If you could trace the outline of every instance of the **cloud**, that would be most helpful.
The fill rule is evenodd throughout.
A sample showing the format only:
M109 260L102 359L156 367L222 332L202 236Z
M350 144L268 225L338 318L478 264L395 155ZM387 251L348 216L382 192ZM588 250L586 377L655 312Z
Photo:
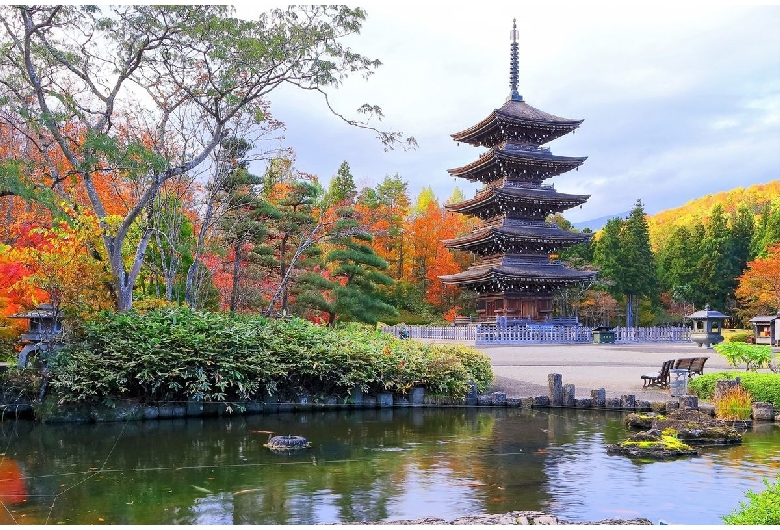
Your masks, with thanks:
M780 6L699 6L573 3L533 4L460 4L448 10L421 4L371 4L363 31L347 41L355 50L383 61L383 66L368 81L353 78L332 94L335 107L348 115L363 102L379 103L387 116L381 125L416 136L419 150L386 152L370 132L350 127L328 112L316 95L288 89L271 94L273 113L287 124L286 142L296 150L300 169L318 174L326 182L347 159L358 181L378 183L385 175L400 174L408 183L412 196L429 184L441 201L458 186L469 196L478 186L450 177L445 170L475 161L483 149L456 145L449 135L471 126L502 104L509 92L509 31L514 16L520 32L520 92L531 105L556 115L586 120L578 131L549 144L554 154L589 157L580 170L551 179L560 192L592 194L584 206L564 214L574 222L628 210L639 197L650 212L676 207L698 196L780 178L780 15Z

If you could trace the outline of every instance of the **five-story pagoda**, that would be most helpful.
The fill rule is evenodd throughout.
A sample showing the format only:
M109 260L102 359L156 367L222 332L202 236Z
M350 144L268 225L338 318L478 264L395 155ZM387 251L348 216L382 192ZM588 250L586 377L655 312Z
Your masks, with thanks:
M469 234L443 242L447 248L473 252L476 258L475 263L464 272L440 277L444 283L456 285L477 291L477 312L483 318L506 317L545 321L552 313L552 297L559 288L589 279L595 273L567 268L554 258L560 250L589 239L590 235L564 230L546 220L550 214L558 213L586 202L590 195L571 195L557 192L552 185L542 184L547 179L579 167L588 157L568 157L554 155L542 145L577 129L583 121L561 118L541 111L527 104L518 92L518 32L514 23L511 35L510 95L505 104L473 127L451 135L455 141L488 148L479 159L465 166L447 171L452 175L485 184L473 199L445 206L451 211L480 218L483 224Z

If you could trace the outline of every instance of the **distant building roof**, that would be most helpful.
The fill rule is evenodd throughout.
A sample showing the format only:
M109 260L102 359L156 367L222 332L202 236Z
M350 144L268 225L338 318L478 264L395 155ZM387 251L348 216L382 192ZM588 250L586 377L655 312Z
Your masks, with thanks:
M770 323L776 320L780 319L780 313L776 314L778 315L768 316L756 316L749 320L749 322L758 323Z

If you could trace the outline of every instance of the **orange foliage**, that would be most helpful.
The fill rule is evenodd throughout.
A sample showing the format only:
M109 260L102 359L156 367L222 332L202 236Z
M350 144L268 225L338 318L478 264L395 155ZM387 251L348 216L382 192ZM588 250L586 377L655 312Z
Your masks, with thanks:
M423 211L408 223L406 231L410 238L410 251L413 264L413 281L424 282L426 300L433 305L444 306L457 291L457 287L444 285L439 278L439 276L457 273L463 268L463 264L456 261L456 255L443 245L442 240L451 239L469 231L473 222L464 216L452 213L440 207L434 199L426 203Z
M780 244L776 244L768 248L768 255L764 258L759 258L747 263L747 269L738 279L739 284L735 292L736 297L744 307L744 315L749 316L754 316L758 314L768 315L780 311Z
M90 251L98 242L99 226L94 216L76 215L71 212L74 218L73 227L61 222L50 229L28 223L19 227L16 245L9 249L0 262L3 280L0 284L0 310L5 314L14 312L21 307L32 307L40 303L45 302L76 310L87 309L107 309L113 305L107 288L109 277L103 263L94 259Z

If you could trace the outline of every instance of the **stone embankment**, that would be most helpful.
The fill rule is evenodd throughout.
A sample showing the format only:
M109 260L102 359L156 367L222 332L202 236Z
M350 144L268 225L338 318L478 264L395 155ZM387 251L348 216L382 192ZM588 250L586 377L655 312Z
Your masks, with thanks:
M542 512L530 511L515 511L502 514L489 514L465 516L448 521L440 518L425 518L410 520L400 520L381 522L339 523L340 524L383 525L649 525L654 524L649 520L644 518L630 519L610 519L588 522L570 522Z

